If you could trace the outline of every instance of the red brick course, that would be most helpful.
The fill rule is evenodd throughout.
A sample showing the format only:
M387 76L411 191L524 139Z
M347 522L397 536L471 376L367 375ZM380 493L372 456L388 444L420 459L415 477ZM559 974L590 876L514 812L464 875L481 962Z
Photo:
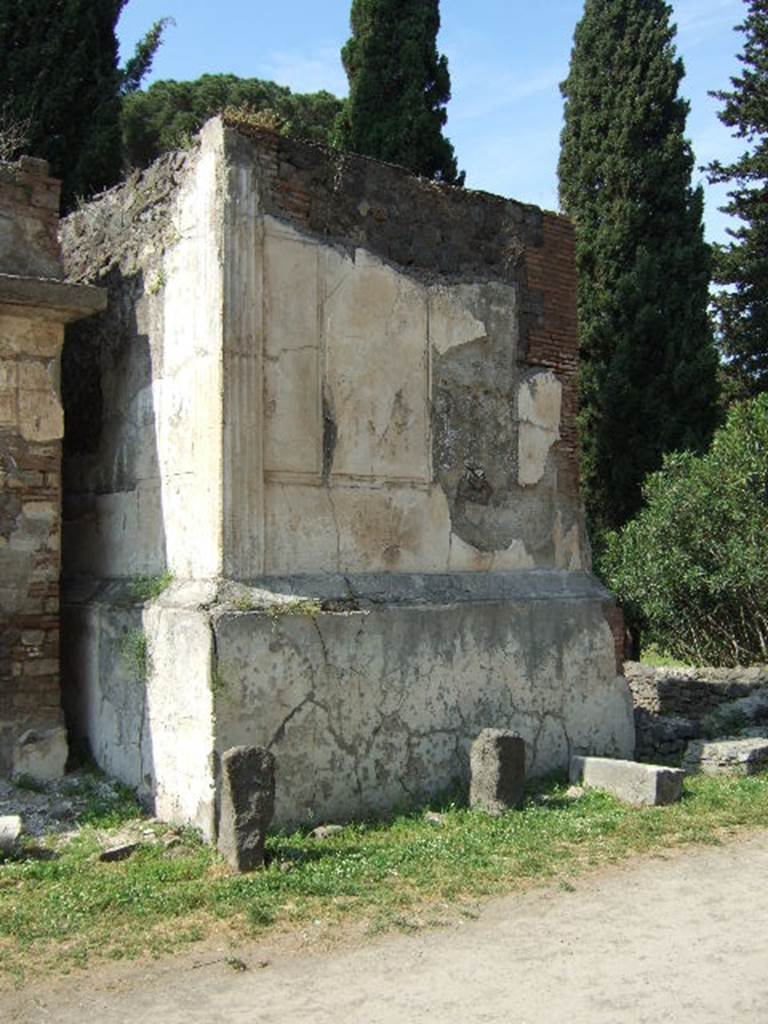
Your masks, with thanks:
M523 309L526 325L525 361L528 366L550 368L561 381L563 388L563 403L559 449L563 454L565 478L559 481L562 488L575 495L579 489L579 443L577 423L578 396L577 391L578 358L577 289L574 230L570 220L552 213L543 213L542 246L527 248L525 254L525 273L526 291Z

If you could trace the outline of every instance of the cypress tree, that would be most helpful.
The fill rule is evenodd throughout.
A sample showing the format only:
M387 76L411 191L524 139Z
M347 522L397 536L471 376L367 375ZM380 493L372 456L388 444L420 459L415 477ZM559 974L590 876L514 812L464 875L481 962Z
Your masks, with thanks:
M744 51L738 56L743 66L742 75L731 79L732 90L712 93L724 103L718 118L738 137L745 140L749 147L738 160L728 166L716 161L708 167L710 182L732 182L728 203L723 209L743 222L730 232L733 242L716 248L715 280L729 289L718 294L715 301L718 340L726 360L726 368L736 379L740 389L753 394L768 391L768 0L747 0L748 12L744 22L736 28L745 34Z
M351 37L342 50L342 60L349 80L350 96L338 124L338 141L341 147L357 153L400 164L417 174L451 184L463 185L464 175L459 173L453 148L442 132L447 120L446 106L450 98L450 78L446 56L438 54L436 42L440 25L439 0L353 0L351 12Z
M156 22L139 45L124 72L118 68L118 44L115 31L125 0L0 0L0 78L4 110L11 110L18 122L27 126L26 148L30 154L48 159L53 174L62 179L62 198L65 209L70 208L77 197L86 197L118 181L122 167L120 119L122 93L136 90L159 45L166 19Z
M684 134L689 105L677 93L685 68L675 52L669 5L661 0L588 0L576 30L569 74L561 89L566 102L559 171L561 205L576 226L580 341L580 421L584 490L590 524L597 540L604 529L619 527L642 505L641 486L646 474L660 467L664 452L679 449L702 450L717 422L717 359L707 312L711 254L703 239L701 189L692 189L693 154Z
M120 83L115 25L124 0L0 0L0 76L5 96L19 116L30 119L29 149L32 154L48 159L53 174L61 178L64 207L70 207L77 196L86 196L117 181L121 169L120 110Z

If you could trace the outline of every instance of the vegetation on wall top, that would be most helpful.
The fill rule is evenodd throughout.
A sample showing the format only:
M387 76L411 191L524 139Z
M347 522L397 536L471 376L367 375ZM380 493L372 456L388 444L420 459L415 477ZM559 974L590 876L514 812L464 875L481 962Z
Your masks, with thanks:
M184 147L209 118L227 109L253 114L273 112L281 132L328 144L331 140L334 124L342 109L343 102L325 90L312 94L293 93L290 89L270 81L224 74L207 74L194 81L158 81L144 91L135 92L125 98L122 113L122 127L126 158L131 166L146 167L164 152Z

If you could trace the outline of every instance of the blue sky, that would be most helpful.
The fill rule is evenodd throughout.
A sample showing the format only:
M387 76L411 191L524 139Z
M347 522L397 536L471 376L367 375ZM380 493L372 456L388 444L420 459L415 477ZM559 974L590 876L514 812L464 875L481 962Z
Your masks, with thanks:
M558 84L567 73L574 27L583 7L578 0L442 0L440 47L449 59L453 90L447 133L455 146L460 165L467 172L467 187L487 190L552 209L557 209L556 169L562 113ZM348 34L350 0L219 0L214 4L197 0L130 0L118 25L122 54L126 56L153 21L166 14L176 20L169 28L149 81L161 78L191 79L207 72L230 72L245 77L269 78L301 92L324 88L343 96L347 83L338 53ZM673 0L678 49L688 71L681 90L691 103L688 131L699 166L714 158L728 160L742 148L716 118L718 103L706 95L708 90L726 87L739 66L736 60L742 37L731 29L744 18L744 0ZM706 229L710 240L722 240L728 220L716 209L724 200L724 190L706 187Z

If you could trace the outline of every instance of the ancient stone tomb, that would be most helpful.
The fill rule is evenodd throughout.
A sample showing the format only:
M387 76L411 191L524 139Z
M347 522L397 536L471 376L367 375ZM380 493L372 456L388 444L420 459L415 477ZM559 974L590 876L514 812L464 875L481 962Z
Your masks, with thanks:
M526 741L529 773L567 767L572 752L631 756L634 739L629 691L617 674L613 604L591 573L579 497L575 419L576 325L572 232L564 218L500 198L437 186L392 167L267 134L247 137L212 121L193 150L164 158L142 175L72 215L62 227L66 264L72 279L109 285L109 311L71 331L65 350L65 694L70 724L104 768L142 791L162 815L216 835L221 754L234 746L267 747L276 760L276 821L284 825L363 814L420 798L468 777L470 744L484 727L512 730Z

